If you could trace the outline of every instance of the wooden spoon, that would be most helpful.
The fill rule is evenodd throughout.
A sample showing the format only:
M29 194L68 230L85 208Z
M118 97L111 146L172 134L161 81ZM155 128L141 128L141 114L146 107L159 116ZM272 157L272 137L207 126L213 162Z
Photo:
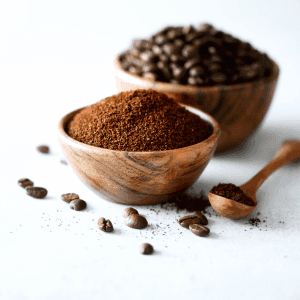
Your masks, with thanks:
M255 206L249 206L232 200L212 193L211 192L207 195L212 206L216 211L219 214L228 218L235 219L239 219L248 215L256 208L257 204L256 193L259 188L262 184L273 172L287 164L299 158L300 158L300 140L294 140L286 140L281 146L273 159L258 173L251 179L240 187L245 194L249 197L252 198L255 203Z

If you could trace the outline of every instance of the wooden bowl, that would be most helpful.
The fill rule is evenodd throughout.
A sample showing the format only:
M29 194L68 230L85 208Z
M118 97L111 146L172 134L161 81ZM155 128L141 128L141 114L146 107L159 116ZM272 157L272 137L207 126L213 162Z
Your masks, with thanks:
M146 205L162 203L179 194L192 185L199 177L209 162L215 151L220 134L219 126L215 119L203 112L192 108L187 108L197 114L212 125L213 129L213 134L207 139L197 144L187 147L172 150L152 152L132 152L111 150L88 145L77 141L70 137L65 131L66 125L71 118L82 109L71 112L60 120L58 127L59 131L59 141L66 159L77 175L82 181L96 193L113 202L129 205Z
M219 124L222 132L216 152L221 152L237 146L252 134L258 127L261 123L267 112L273 97L279 74L279 68L274 61L272 75L267 78L247 83L243 83L231 85L223 85L207 87L197 87L185 85L176 85L164 82L154 81L130 74L122 69L119 60L118 55L114 60L114 72L117 90L119 92L138 89L152 89L165 92L168 96L172 96L176 101L199 109L206 112L214 117Z

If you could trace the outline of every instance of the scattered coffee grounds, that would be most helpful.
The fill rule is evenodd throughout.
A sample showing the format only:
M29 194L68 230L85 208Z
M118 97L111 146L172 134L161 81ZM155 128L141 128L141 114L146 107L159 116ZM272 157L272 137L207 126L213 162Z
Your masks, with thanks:
M202 191L199 195L192 195L186 192L182 194L182 195L174 197L167 202L161 205L161 207L166 207L172 206L176 208L178 212L182 210L186 210L189 212L205 211L205 209L211 205L208 199Z
M249 206L255 206L255 204L253 200L249 197L245 195L241 189L233 184L220 184L217 186L213 187L213 188L210 192L216 195L218 195L232 200Z
M123 69L134 75L142 76L151 80L156 81L169 82L173 84L179 84L197 86L210 86L224 84L233 84L255 80L270 76L272 69L272 62L268 56L253 48L249 43L241 41L231 35L215 29L212 25L207 24L203 24L196 28L192 26L184 27L167 27L158 32L148 39L142 39L133 41L131 48L120 55L120 62Z
M76 140L86 144L113 150L126 151L159 151L175 149L185 147L199 143L209 137L213 131L211 126L197 115L192 113L164 94L151 90L135 90L137 91L124 92L114 95L83 109L72 118L67 127L67 131L70 136Z
M24 187L22 188L26 188L28 186L33 186L34 184L32 181L26 178L22 178L24 179L19 179L18 182L19 186Z
M188 215L190 216L185 216L179 219L178 222L181 226L185 228L189 228L190 225L195 224L200 224L201 220L195 215Z
M79 195L74 193L66 193L68 194L63 194L61 195L61 199L66 202L69 203L74 200L79 199Z
M45 197L46 197L47 193L47 191L46 189L41 187L28 186L24 189L26 189L27 195L28 195L35 198L41 199Z
M77 211L80 211L86 208L87 205L85 201L80 199L74 199L76 200L72 200L70 203L70 208Z
M139 252L142 254L148 255L153 253L153 247L152 245L148 243L146 243L142 244L139 248Z
M209 236L210 230L210 229L206 227L199 224L193 224L189 226L189 228L191 231L193 233L198 236L203 237L207 236L208 234Z
M112 232L114 229L112 224L110 220L106 219L102 217L98 220L98 227L101 231L108 232Z
M67 165L68 164L66 160L61 160L60 162L65 165Z
M125 219L125 224L129 227L137 229L141 229L145 228L148 224L147 219L142 216L137 214L128 215L130 216Z
M38 152L46 154L50 153L49 152L49 147L45 145L40 145L42 146L39 146L36 148Z
M127 207L129 208L126 208L123 212L122 216L125 218L126 218L133 214L139 214L137 210L131 207Z

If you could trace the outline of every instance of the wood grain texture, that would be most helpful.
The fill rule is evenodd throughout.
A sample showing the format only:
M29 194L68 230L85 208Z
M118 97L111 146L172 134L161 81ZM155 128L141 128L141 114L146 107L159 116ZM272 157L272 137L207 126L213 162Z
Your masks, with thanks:
M273 71L270 77L252 82L232 85L224 85L209 87L198 87L183 85L178 85L162 82L153 81L137 76L132 75L121 68L118 57L114 58L114 72L117 90L119 92L138 89L152 89L164 92L179 102L197 108L210 114L219 122L222 133L217 148L217 152L225 151L233 148L239 145L255 131L261 123L265 116L271 103L279 75L279 69L276 63L273 61Z
M184 148L165 151L149 152L135 152L117 151L86 145L71 138L65 131L66 125L70 118L81 110L77 110L67 115L60 121L58 126L59 132L59 141L65 156L68 162L80 179L95 192L113 202L131 205L145 205L161 203L181 193L193 184L199 177L215 152L220 134L219 125L213 118L203 112L199 112L200 116L204 117L213 127L213 134L207 139L200 143Z
M253 199L255 206L248 206L224 197L214 194L210 192L208 196L210 202L212 206L219 214L228 218L235 219L239 219L244 217L250 214L256 208L257 202L256 194L258 189L269 176L274 172L285 165L294 161L300 158L300 140L286 140L281 146L273 159L259 172L247 182L240 187L245 194L249 197Z

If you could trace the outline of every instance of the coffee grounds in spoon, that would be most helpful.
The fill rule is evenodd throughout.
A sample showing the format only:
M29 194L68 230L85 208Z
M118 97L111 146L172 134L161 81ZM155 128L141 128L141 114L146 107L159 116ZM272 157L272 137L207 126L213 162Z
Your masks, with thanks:
M238 187L233 184L218 184L217 186L213 187L211 191L210 192L216 195L218 195L232 200L249 206L255 206L254 202L251 198L244 194L244 192Z
M201 142L209 137L213 131L212 126L195 114L189 111L164 94L153 90L134 90L136 91L123 92L105 99L83 109L72 118L68 124L66 129L68 134L76 140L89 145L113 150L126 151L159 151L176 149L193 145Z

